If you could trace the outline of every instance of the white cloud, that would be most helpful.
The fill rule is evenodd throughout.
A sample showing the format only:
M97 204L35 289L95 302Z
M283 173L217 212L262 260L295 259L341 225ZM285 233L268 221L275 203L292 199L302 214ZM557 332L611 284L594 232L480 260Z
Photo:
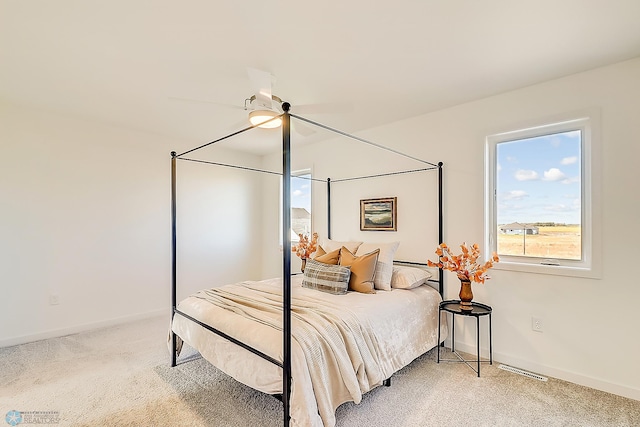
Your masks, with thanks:
M564 165L568 165L576 163L578 159L577 156L572 156L570 157L566 157L561 160L561 164Z
M303 192L300 190L296 190L294 191L293 191L292 195L296 197L303 195Z
M503 194L502 197L503 200L519 200L529 196L528 195L525 191L521 190L513 190Z
M580 177L569 177L564 179L560 182L563 184L568 184L579 183L580 181Z
M579 209L580 205L576 205L575 201L572 205L559 204L549 205L548 205L543 208L547 211L558 212L573 212Z
M497 172L500 172L502 169L501 165L499 162L497 165Z
M579 201L581 199L574 194L563 194L562 197L563 199L567 199L572 201L577 200Z
M544 178L542 179L549 181L557 181L562 180L566 178L566 176L563 172L556 168L552 168L547 171L544 172Z
M560 146L562 141L562 139L556 136L551 136L550 138L549 136L549 141L552 147L556 148Z
M538 173L532 170L526 170L520 169L515 173L514 177L519 181L524 181L535 180L539 178Z
M580 210L582 209L582 205L581 200L580 198L574 198L576 199L572 200L572 207L576 210Z

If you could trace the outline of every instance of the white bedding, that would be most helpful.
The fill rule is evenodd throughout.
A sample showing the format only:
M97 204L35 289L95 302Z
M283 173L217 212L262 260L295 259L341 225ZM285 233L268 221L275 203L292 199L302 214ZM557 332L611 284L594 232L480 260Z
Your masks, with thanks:
M430 285L409 290L401 289L371 294L351 292L345 295L334 295L301 287L302 275L292 276L292 365L291 426L331 427L335 425L335 409L347 400L359 403L362 395L422 354L437 345L438 305L442 298ZM252 346L277 360L282 361L281 300L281 278L258 282L245 282L195 294L182 301L178 309ZM210 332L177 313L172 324L172 330L188 344L195 348L212 364L244 384L266 393L282 394L282 369L254 354ZM331 320L331 326L323 327L319 320L323 317ZM312 338L314 328L325 332L322 337ZM447 337L446 321L443 325L441 340ZM228 294L230 300L221 299L221 291ZM344 315L342 319L336 319L336 315ZM323 365L320 360L331 360ZM341 346L342 341L349 345Z

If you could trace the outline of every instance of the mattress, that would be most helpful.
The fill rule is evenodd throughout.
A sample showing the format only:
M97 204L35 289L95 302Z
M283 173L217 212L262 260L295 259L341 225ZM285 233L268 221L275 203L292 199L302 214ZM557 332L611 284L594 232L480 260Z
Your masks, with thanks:
M380 385L395 372L438 344L438 305L441 300L439 293L427 284L410 290L397 289L369 294L350 292L345 295L335 295L301 287L302 275L294 275L292 279L292 351L291 426L331 427L335 425L335 409L347 400L359 403L363 393ZM249 345L279 361L283 361L281 278L255 282L244 282L198 292L179 302L179 310ZM257 390L271 394L282 394L282 368L213 333L177 313L171 328L184 342L198 350L205 359L235 379ZM442 319L441 342L447 337L446 321Z

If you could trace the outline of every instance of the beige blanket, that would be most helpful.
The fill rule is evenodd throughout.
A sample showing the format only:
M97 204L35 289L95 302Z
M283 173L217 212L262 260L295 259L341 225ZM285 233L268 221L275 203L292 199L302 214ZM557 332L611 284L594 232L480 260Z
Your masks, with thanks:
M335 426L335 408L347 401L361 402L362 394L379 385L384 379L436 344L437 330L437 307L440 297L432 288L424 287L413 290L397 290L370 295L352 293L336 296L300 287L297 275L292 284L292 384L291 408L292 425L305 426ZM278 360L282 360L282 301L280 279L260 282L246 282L198 292L182 302L179 309L229 334ZM280 368L207 331L181 316L175 315L173 330L189 344L197 348L206 359L241 382L266 393L281 393L282 372Z
M331 418L337 406L349 400L359 403L363 394L384 380L379 363L379 347L374 332L365 320L360 322L352 311L344 308L337 309L326 304L310 295L299 293L291 298L292 339L296 340L303 352L308 366L319 412L323 419ZM282 299L281 290L271 285L257 282L245 282L241 284L201 291L193 295L215 305L254 320L282 332Z

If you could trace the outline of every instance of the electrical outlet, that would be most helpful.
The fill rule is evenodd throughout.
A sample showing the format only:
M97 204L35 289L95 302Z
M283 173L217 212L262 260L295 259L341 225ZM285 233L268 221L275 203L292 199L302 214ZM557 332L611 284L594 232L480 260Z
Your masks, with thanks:
M50 294L49 301L51 306L52 305L58 305L59 303L59 295L57 294Z
M541 318L537 317L533 317L531 318L532 322L532 330L538 332L543 332L543 323Z

